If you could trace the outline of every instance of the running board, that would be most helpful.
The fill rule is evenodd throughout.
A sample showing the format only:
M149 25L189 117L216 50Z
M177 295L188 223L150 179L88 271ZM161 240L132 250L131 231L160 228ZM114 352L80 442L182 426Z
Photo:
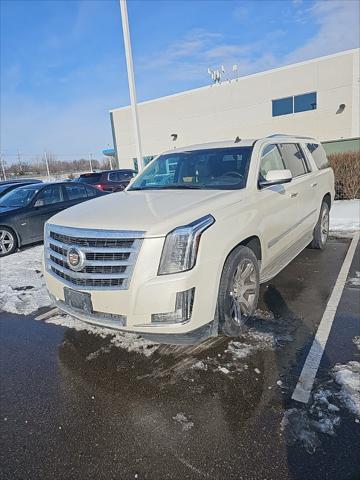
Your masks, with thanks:
M314 232L310 231L303 236L277 257L267 266L261 271L260 279L260 283L265 283L273 278L282 270L303 250L307 247L312 240Z

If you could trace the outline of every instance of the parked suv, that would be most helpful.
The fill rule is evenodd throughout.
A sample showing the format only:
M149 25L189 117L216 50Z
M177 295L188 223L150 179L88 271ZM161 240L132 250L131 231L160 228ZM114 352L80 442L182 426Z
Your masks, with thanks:
M117 192L122 191L126 188L130 181L136 174L135 170L127 169L122 169L118 170L113 170L98 172L82 174L76 181L82 183L90 184L104 191L111 192Z
M137 333L162 343L194 343L219 332L236 337L246 321L256 310L260 283L268 281L276 275L310 243L313 248L325 249L329 227L329 213L334 197L334 177L321 144L313 138L278 135L262 139L206 144L168 151L154 159L138 176L124 192L100 198L59 213L47 222L45 236L45 277L48 289L55 303L61 310L89 323Z

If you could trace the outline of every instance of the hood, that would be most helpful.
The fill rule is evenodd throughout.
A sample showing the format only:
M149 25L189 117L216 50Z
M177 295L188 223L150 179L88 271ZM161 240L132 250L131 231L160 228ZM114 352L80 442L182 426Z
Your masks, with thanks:
M146 231L146 237L154 237L163 236L176 227L189 223L207 214L215 215L217 210L222 208L230 203L235 203L241 200L244 190L229 191L221 190L145 190L143 191L127 191L108 195L82 203L57 214L49 220L49 224L82 228L99 228L117 230L125 230Z

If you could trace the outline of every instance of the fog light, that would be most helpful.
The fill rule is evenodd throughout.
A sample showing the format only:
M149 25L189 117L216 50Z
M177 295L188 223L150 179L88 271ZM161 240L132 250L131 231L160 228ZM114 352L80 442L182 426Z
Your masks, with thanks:
M185 321L190 320L192 313L193 304L194 300L195 288L190 289L182 292L177 292L176 296L175 311L173 312L153 314L152 313L151 320L152 323L181 323Z

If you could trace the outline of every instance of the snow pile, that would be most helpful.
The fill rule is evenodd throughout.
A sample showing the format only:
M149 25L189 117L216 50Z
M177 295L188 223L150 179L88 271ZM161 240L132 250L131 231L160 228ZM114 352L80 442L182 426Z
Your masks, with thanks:
M42 262L43 246L37 246L11 255L0 259L0 310L22 314L30 314L37 311L40 307L44 307L50 305L51 301L47 293L42 272Z
M242 359L250 355L255 351L257 350L256 346L245 343L243 343L236 341L233 341L229 342L228 347L225 351L226 353L230 353L234 358L238 359Z
M204 370L204 371L208 370L208 366L205 362L200 360L201 361L198 361L194 364L193 364L191 368L195 370Z
M339 200L335 201L331 209L330 214L330 230L337 232L353 232L360 229L360 200Z
M173 417L173 421L174 420L181 425L182 429L182 431L187 431L191 429L194 425L194 423L187 418L184 413L180 412L181 413L177 413L175 417Z
M338 364L333 368L333 372L335 380L341 387L341 391L339 392L338 396L347 408L358 417L360 417L360 363L356 361L351 361L346 364Z
M313 396L313 402L309 409L292 408L285 411L280 427L286 436L286 440L289 445L295 445L297 442L303 445L307 452L313 454L317 448L321 443L321 438L318 434L324 434L332 436L335 435L335 429L340 424L339 409L335 404L330 401L335 396L328 390L319 389Z
M85 323L69 315L61 314L49 318L45 321L48 323L70 328L80 331L86 330L88 332L99 336L102 338L108 338L111 345L127 350L129 352L133 352L142 354L148 357L152 355L159 347L159 345L154 343L139 336L138 335L95 326ZM93 355L87 360L93 360L97 355Z
M355 274L356 276L348 279L348 283L352 286L360 286L360 272L358 271L356 271Z

